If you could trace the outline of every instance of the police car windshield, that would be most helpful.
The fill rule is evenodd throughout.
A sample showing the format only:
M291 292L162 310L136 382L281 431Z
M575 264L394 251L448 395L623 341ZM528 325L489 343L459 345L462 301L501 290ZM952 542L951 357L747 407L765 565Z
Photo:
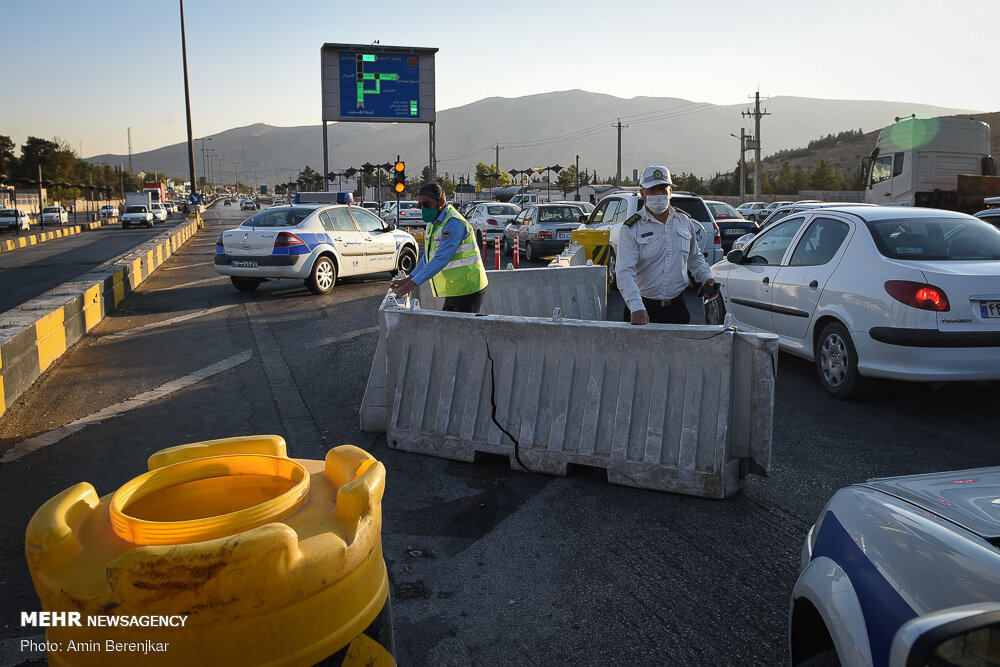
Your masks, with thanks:
M301 207L281 207L261 210L242 223L240 227L262 227L266 228L275 227L288 227L297 225L317 209Z

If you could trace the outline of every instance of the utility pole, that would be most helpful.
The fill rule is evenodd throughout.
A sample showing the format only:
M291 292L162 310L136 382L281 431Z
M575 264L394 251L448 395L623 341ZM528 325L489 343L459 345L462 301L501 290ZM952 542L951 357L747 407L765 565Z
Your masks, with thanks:
M131 127L127 127L128 147L128 170L130 174L134 174L133 165L133 149Z
M760 169L760 120L762 116L769 115L766 111L762 112L760 106L760 99L759 90L754 95L755 102L755 106L753 111L748 110L740 114L744 117L750 116L754 118L755 126L754 135L751 139L754 150L754 196L755 200L759 200L761 196Z
M580 157L577 153L576 157L575 174L576 181L575 185L576 187L576 191L575 200L580 202L581 198L579 190L580 185L579 176L579 159Z
M623 125L619 119L617 124L612 126L617 128L617 164L616 179L615 183L617 187L621 185L621 173L622 169L621 165L622 159L622 142L621 137L623 128L628 126L627 124Z
M739 137L731 133L730 136L740 139L739 180L740 205L746 202L745 184L745 162L746 140L745 128L741 128L741 133Z
M186 115L187 141L188 157L191 186L191 195L198 192L195 167L192 124L191 118L190 101L186 47L186 41L183 0L179 0L182 47L182 57ZM196 203L193 199L191 203ZM201 226L199 217L199 227Z

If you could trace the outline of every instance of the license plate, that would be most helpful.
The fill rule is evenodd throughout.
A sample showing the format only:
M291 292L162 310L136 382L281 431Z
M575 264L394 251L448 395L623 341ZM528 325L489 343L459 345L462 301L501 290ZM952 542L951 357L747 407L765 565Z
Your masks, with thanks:
M741 235L745 233L743 230L737 229L728 229L723 231L724 235L734 236Z
M1000 301L981 301L980 304L981 314L982 318L986 319L995 318L1000 319Z
M231 267L236 268L258 268L258 262L249 260L231 260Z
M558 239L563 239L567 240L571 239L571 236L572 232L560 232L556 235Z

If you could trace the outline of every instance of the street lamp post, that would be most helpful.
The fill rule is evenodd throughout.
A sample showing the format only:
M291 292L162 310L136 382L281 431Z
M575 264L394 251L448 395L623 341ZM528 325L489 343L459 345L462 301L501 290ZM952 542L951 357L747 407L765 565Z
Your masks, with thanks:
M207 172L206 151L204 142L207 140L210 141L213 139L210 137L204 137L197 140L201 142L201 149L203 160L203 177L206 181L206 187L208 182L207 176Z
M575 200L580 202L581 198L579 187L580 189L579 172L579 159L580 157L577 153L576 158L575 172L576 184L576 191Z
M190 97L187 65L186 46L183 0L179 0L181 33L182 41L182 54L187 130L189 171L192 195L197 193L197 187L194 158L193 134L192 127L190 105Z

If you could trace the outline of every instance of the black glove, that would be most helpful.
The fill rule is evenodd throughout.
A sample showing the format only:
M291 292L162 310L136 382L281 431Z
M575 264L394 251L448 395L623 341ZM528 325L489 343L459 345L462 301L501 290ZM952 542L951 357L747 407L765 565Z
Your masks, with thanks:
M718 292L718 284L702 284L699 289L698 294L704 298L709 298L715 296Z

